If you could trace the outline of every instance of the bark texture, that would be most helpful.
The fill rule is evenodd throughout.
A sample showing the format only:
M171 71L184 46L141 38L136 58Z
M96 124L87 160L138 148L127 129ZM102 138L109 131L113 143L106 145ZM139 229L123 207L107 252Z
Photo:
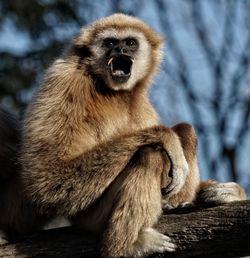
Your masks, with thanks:
M212 207L202 206L165 211L156 227L159 231L172 237L178 245L178 249L175 253L153 254L149 258L164 257L170 258L193 257L203 257L201 258L212 257L224 258L231 257L241 257L250 255L250 200ZM99 241L93 237L72 227L42 231L12 239L10 243L0 246L0 258L17 257L36 257L51 257L70 258L81 257L96 258L100 257L99 248Z

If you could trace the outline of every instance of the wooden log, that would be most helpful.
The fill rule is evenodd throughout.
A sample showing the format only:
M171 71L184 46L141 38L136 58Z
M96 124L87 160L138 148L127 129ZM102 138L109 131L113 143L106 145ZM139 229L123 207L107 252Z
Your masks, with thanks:
M150 255L151 258L162 257L170 258L193 257L218 257L222 258L240 257L250 255L250 200L247 201L235 202L214 207L194 207L171 210L164 213L156 226L159 231L172 237L176 242L178 246L177 251L173 253L155 254ZM36 257L34 258L42 257L51 258L49 257L72 258L79 257L96 258L100 257L99 247L99 243L98 239L73 227L66 227L57 229L40 231L30 235L20 236L12 239L10 243L0 246L0 258L17 257Z

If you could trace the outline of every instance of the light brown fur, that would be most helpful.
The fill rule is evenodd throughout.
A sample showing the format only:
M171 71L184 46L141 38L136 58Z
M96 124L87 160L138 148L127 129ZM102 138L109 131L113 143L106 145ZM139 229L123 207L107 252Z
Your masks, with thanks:
M22 182L24 186L26 197L37 213L48 216L62 215L68 217L76 224L86 230L103 233L103 242L102 253L106 256L115 257L124 256L139 256L145 253L169 251L173 251L175 246L170 239L152 228L161 213L161 188L165 193L165 200L174 207L184 202L194 202L199 188L199 176L197 164L196 136L193 128L187 124L182 124L169 128L159 124L158 117L148 98L148 89L161 58L162 39L158 34L138 19L119 14L98 21L83 29L62 58L57 60L48 70L43 85L38 90L29 107L24 120L21 156L22 168ZM99 43L101 34L110 30L119 31L122 36L131 33L138 34L140 46L144 48L134 55L133 69L139 68L140 74L132 74L127 83L117 84L111 81L103 72L100 57L103 53ZM144 55L145 60L137 59ZM137 64L143 64L138 68Z

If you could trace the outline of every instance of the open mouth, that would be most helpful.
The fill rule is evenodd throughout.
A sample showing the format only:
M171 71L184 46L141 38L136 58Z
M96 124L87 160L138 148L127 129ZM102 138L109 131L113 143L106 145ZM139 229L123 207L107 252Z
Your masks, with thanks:
M133 60L131 57L124 55L120 55L118 56L112 57L108 60L108 64L112 78L118 82L122 82L120 83L126 82L129 78L131 74L131 70L133 62Z

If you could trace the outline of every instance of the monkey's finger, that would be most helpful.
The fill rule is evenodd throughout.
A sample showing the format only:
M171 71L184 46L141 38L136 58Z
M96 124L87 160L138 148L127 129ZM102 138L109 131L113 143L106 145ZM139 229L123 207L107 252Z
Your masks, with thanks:
M174 242L170 237L158 232L158 231L151 229L149 229L145 230L149 233L150 233L150 243L153 247L154 245L154 250L157 252L162 252L166 251L170 252L175 251L177 247Z
M176 244L175 244L171 238L165 235L163 235L162 240L163 238L163 242L161 242L161 246L159 248L159 252L163 252L165 251L170 252L174 252L177 248Z
M167 203L165 204L163 204L162 207L163 210L172 210L175 208L173 206Z
M180 203L177 208L189 208L195 205L193 204L195 203L189 202L182 202L184 203Z
M172 252L176 250L177 248L177 246L176 245L170 237L164 235L165 237L165 241L163 242L163 246L166 252L167 251Z
M162 194L165 195L171 196L179 192L185 183L186 178L187 174L187 171L182 169L183 168L173 168L172 182L171 180L171 182L166 188L162 189Z
M172 171L172 163L170 159L170 158L165 150L162 150L161 153L162 153L163 161L163 172L161 176L161 188L163 189L167 187L170 183L172 180L171 169Z

